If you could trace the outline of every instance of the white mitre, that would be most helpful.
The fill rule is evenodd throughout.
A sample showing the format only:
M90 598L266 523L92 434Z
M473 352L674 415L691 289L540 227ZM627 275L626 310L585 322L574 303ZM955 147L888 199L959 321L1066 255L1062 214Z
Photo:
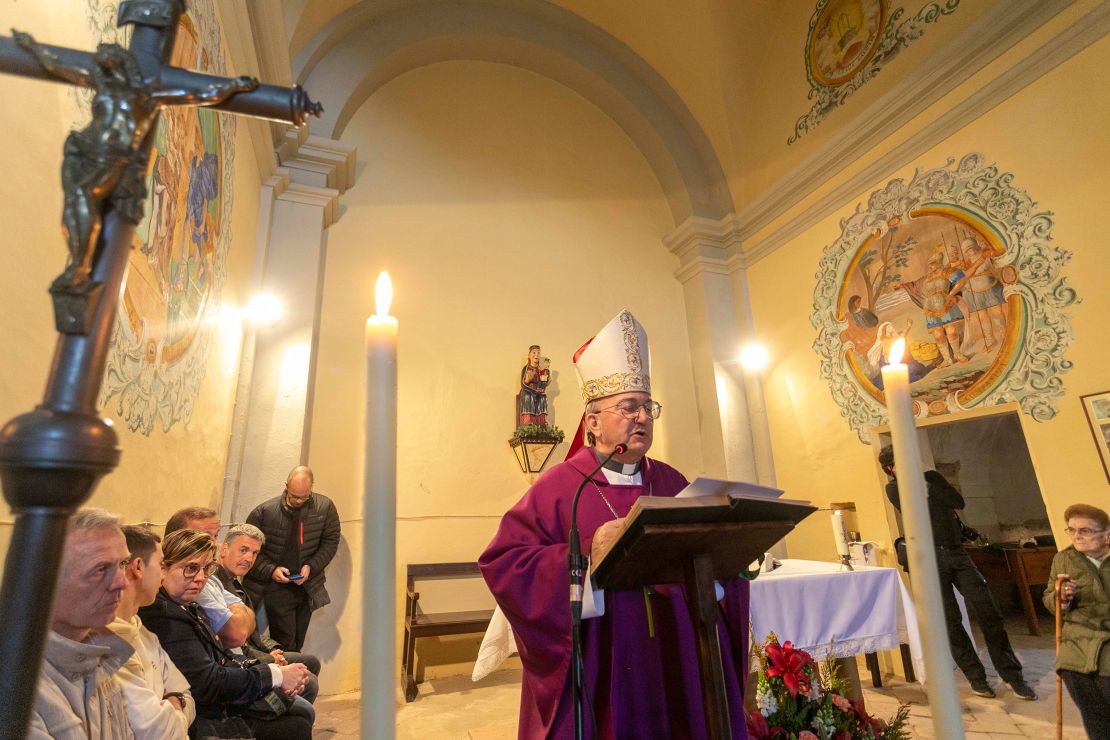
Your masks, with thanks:
M626 308L609 322L575 354L573 360L585 403L620 393L638 391L650 393L648 342L645 330Z

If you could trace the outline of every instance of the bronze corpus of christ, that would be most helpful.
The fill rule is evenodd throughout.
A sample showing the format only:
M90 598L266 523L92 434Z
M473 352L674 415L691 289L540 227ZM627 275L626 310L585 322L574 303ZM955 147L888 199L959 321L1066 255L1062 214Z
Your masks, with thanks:
M62 163L63 223L69 255L66 269L51 285L58 339L43 401L32 410L9 420L0 431L0 482L15 519L0 588L0 696L4 697L4 721L0 723L0 740L20 740L26 736L49 620L61 551L70 515L89 498L98 481L118 465L120 452L116 430L98 414L97 403L135 228L142 215L146 196L145 176L159 113L168 106L202 106L297 125L322 113L322 106L311 101L303 89L261 84L251 77L223 78L168 65L185 0L122 0L117 23L133 28L129 45L103 44L93 53L44 44L17 30L12 37L0 36L0 72L92 88L92 121L66 138Z

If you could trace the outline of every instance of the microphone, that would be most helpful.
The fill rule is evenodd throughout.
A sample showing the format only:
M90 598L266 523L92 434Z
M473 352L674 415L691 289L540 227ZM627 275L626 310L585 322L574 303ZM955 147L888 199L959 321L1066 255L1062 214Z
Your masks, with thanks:
M571 668L575 737L584 738L583 698L581 693L585 690L581 640L581 623L584 576L587 560L581 551L579 530L577 520L577 510L580 497L585 485L616 455L627 452L627 443L618 443L613 449L582 481L577 488L572 502L570 527L568 535L568 567L570 579L571 632L572 642Z
M618 443L613 449L583 480L579 485L572 500L571 519L570 529L568 535L568 542L570 549L568 556L568 567L570 575L571 589L571 594L570 598L572 606L577 602L580 615L582 601L585 561L585 557L580 550L580 538L577 520L577 510L580 497L585 485L616 455L624 454L628 449L626 443Z

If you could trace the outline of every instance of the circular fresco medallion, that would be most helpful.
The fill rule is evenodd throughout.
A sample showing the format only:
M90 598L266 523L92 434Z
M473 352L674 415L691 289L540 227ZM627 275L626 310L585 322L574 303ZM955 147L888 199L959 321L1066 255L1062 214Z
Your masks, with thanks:
M1005 297L1003 281L994 260L1006 251L1001 234L973 214L948 204L918 208L905 220L894 220L886 233L869 235L855 251L838 298L838 318L848 324L840 336L848 366L863 389L882 403L882 369L893 341L904 336L911 351L908 361L912 394L934 414L946 413L950 398L966 408L995 389L1019 348L1023 322L1023 304L1018 296Z
M868 63L878 49L888 14L888 0L828 0L812 26L807 44L807 62L812 79L820 86L836 87L849 81Z

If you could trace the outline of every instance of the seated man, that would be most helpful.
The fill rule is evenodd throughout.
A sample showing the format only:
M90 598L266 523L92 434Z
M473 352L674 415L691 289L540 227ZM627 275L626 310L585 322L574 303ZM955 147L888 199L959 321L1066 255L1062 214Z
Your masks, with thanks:
M242 579L252 568L265 539L265 535L255 526L248 524L239 524L229 527L219 551L219 568L215 574L225 589L241 599L247 608L253 608L252 599L243 587ZM275 663L280 666L289 663L303 663L312 673L301 696L309 702L314 702L319 690L317 678L321 668L320 659L310 654L282 650L281 646L267 634L260 634L256 627L242 647L243 654L265 663Z
M121 685L112 679L134 651L128 643L104 628L113 618L127 583L123 572L129 560L127 546L118 518L101 509L86 508L75 513L66 538L58 575L46 646L27 737L36 740L126 740L134 737L129 725Z
M197 598L196 602L205 612L212 627L226 648L238 648L244 644L256 627L256 616L253 610L244 605L242 599L225 589L219 579L209 578ZM164 534L168 535L177 530L186 529L198 530L208 534L218 543L218 535L221 524L218 512L202 507L189 507L174 513L167 522Z
M145 526L124 526L123 531L131 558L125 570L127 585L122 594L114 620L107 628L131 645L136 651L115 676L123 689L129 724L137 739L160 740L174 738L184 740L197 713L188 682L162 648L157 636L144 628L137 615L138 609L152 604L161 585L161 538Z

